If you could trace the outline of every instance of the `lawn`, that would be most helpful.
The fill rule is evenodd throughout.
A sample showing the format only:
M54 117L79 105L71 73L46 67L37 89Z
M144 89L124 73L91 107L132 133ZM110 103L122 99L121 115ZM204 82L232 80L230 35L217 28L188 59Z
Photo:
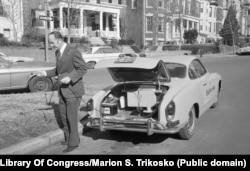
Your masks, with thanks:
M0 99L1 97L0 106L0 149L10 146L31 138L36 137L43 134L48 132L59 128L60 124L59 114L58 109L58 98L57 91L52 92L40 93L29 93L24 91L22 92L0 92ZM6 48L0 47L0 51L10 56L25 56L34 58L35 61L45 61L44 52L44 48L43 50L36 48L14 48L16 47ZM55 62L54 54L54 50L49 50L49 62ZM93 88L89 87L85 87L87 92L96 92ZM81 106L84 106L88 98L87 96L84 96ZM81 116L82 112L80 112L79 117Z

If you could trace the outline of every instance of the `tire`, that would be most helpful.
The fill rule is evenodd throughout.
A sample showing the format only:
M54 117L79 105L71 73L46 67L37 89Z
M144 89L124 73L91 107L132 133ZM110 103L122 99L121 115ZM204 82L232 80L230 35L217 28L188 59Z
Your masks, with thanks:
M91 61L87 63L90 69L94 69L94 68L96 64L96 62L95 61Z
M219 101L219 97L220 89L218 87L217 96L216 94L217 99L216 100L214 104L213 102L213 106L212 104L211 108L216 108L218 105Z
M195 127L196 115L195 109L193 105L188 114L188 122L179 132L179 136L180 134L181 139L187 140L191 139L192 135L193 137Z
M45 77L33 77L30 81L28 86L31 93L32 92L42 92L51 91L52 89L52 83L50 79Z

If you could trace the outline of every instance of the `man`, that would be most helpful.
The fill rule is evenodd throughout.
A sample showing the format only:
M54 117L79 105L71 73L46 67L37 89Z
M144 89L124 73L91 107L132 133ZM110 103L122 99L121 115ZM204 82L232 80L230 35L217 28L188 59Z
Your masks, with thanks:
M80 52L75 48L68 45L64 42L61 33L57 31L49 33L49 42L51 46L57 49L55 53L56 57L56 66L53 70L49 70L45 72L37 74L41 76L45 76L49 77L58 76L59 83L59 87L58 91L59 99L60 112L63 125L63 129L65 137L65 141L60 144L67 145L67 148L62 152L66 153L72 151L79 146L80 140L78 132L78 111L81 100L84 93L84 90L82 77L86 74L88 67L82 57Z

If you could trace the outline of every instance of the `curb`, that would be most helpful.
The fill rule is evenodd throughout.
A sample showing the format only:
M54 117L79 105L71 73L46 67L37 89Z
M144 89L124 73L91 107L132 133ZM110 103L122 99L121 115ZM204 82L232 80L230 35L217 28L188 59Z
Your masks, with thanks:
M20 143L14 145L0 150L0 155L9 154L28 154L34 152L55 144L59 143L59 142L63 141L64 137L64 134L62 130L61 129L57 129L59 130L52 131L35 138L29 139L31 140L24 141ZM83 126L80 124L78 124L79 135L80 134L82 133Z

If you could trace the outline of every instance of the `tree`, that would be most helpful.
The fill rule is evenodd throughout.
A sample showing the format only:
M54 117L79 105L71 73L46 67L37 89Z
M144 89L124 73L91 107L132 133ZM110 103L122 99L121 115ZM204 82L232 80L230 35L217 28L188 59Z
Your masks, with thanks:
M192 44L195 43L196 40L198 35L198 31L195 29L191 29L193 30L188 30L184 32L184 38L187 42L188 43Z
M6 5L7 9L5 12L5 17L9 20L11 24L13 29L14 41L18 41L18 34L21 30L20 25L21 17L20 6L22 2L21 0L8 0L7 3L9 5Z
M236 18L236 12L235 8L231 5L228 11L228 13L223 25L223 27L219 33L221 37L223 37L224 44L231 45L233 46L233 52L235 52L235 42L237 42L239 37L238 32L240 28L240 26L238 20Z

